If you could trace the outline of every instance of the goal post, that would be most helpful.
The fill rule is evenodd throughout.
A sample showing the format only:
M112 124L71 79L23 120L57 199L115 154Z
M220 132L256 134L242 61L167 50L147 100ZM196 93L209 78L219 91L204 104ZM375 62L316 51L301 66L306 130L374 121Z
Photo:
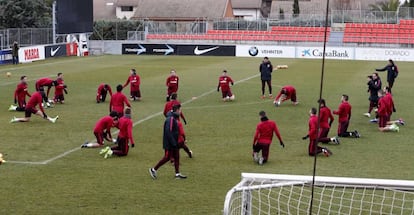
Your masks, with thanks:
M313 194L312 200L312 190L313 177L300 175L266 174L254 173L242 173L240 182L228 191L225 197L223 215L236 215L283 214L309 214L311 202L312 201L312 214L407 214L414 215L414 181L404 180L379 179L363 178L337 177L315 176Z

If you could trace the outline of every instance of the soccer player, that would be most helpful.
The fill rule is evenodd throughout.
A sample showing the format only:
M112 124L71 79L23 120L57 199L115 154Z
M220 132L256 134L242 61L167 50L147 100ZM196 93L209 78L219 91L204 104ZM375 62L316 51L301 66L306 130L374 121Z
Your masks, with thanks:
M217 92L219 92L221 87L222 97L223 101L226 101L224 102L231 100L231 101L235 99L234 93L233 95L230 88L230 84L234 86L234 82L231 77L227 75L227 71L225 70L223 70L223 72L221 76L220 75L219 80L217 88Z
M179 120L177 120L178 125L179 129L178 145L179 149L183 149L187 154L190 157L188 158L192 158L193 157L193 153L189 148L186 143L186 137L183 125L181 121ZM172 162L174 162L173 160Z
M327 157L328 157L333 154L332 153L328 148L318 146L318 139L317 141L318 135L318 122L317 109L313 107L309 112L310 116L308 124L309 129L307 135L301 138L304 140L308 138L309 138L308 152L309 156L315 156L320 153L322 153Z
M128 107L132 107L131 106L127 98L122 92L123 87L122 86L120 83L116 88L117 92L116 93L112 95L109 106L109 112L115 111L118 112L118 117L120 118L123 116L125 105Z
M109 146L101 150L100 154L104 154L104 158L108 158L114 154L118 156L127 156L129 151L129 144L130 142L132 148L135 147L135 143L133 137L132 131L133 123L131 119L131 107L130 109L129 107L125 109L125 114L123 117L119 118L118 126L119 130L119 133L116 141L117 145L115 146L109 147Z
M341 98L341 104L339 105L338 110L334 110L333 113L334 114L339 116L338 123L337 135L340 137L352 137L359 138L360 136L359 131L355 130L351 132L347 131L350 122L352 106L350 104L348 95L343 94Z
M42 103L43 98L42 94L44 94L44 92L43 88L40 88L40 91L33 93L28 102L25 109L25 117L23 118L19 118L13 117L10 122L12 123L17 122L26 122L30 121L31 115L34 114L38 115L43 118L53 123L55 123L58 118L58 115L54 118L48 117L44 111ZM36 110L36 106L38 106L40 110Z
M123 86L124 89L129 83L130 85L130 96L131 100L136 101L136 100L139 101L141 100L140 81L140 76L137 74L135 69L130 69L130 75Z
M285 85L287 86L283 86L279 93L276 97L274 101L275 106L280 106L282 102L283 102L290 99L294 105L297 105L298 103L296 96L296 90L293 86L289 85Z
M40 91L41 88L47 87L47 92L42 94L43 96L43 100L46 104L47 107L50 107L50 104L48 100L50 90L52 86L56 86L57 84L58 83L54 80L47 77L43 77L45 78L41 78L36 81L35 86L36 91Z
M330 109L326 106L326 102L324 99L320 99L318 102L320 106L320 117L319 115L320 121L319 130L318 141L324 143L331 143L338 144L340 143L338 138L336 137L329 138L328 136L330 129L331 126L334 120L334 119L333 115Z
M118 113L114 111L113 111L108 115L110 116L105 116L99 119L96 123L93 131L96 138L96 142L86 142L80 146L82 147L80 148L93 148L102 147L104 143L104 139L105 139L111 142L115 142L112 138L111 132L111 128L118 124Z
M149 169L150 174L153 179L157 179L157 171L159 168L170 160L174 160L175 174L175 179L185 179L188 177L181 174L179 170L179 145L178 147L179 129L178 121L181 105L177 105L173 106L173 111L169 113L164 123L163 139L163 143L164 155L155 166Z
M389 58L388 63L385 67L378 69L375 70L379 72L387 71L387 80L389 91L391 94L391 90L393 86L395 79L396 78L397 78L399 72L397 67L392 59L390 59Z
M167 93L166 101L168 102L170 99L171 94L178 91L179 83L179 77L177 75L175 70L173 69L172 69L168 78L166 79Z
M27 77L23 75L20 79L20 82L16 87L14 94L14 104L17 104L17 107L16 105L12 105L9 107L9 111L14 111L12 110L19 111L25 111L26 103L26 96L32 97L31 96L27 89L28 87L27 81Z
M173 110L173 106L176 105L181 105L180 101L178 99L178 94L174 92L171 95L170 101L166 102L165 104L163 113L165 117L167 117L169 112L171 112ZM181 108L180 109L180 116L182 120L183 118L184 124L187 124L186 118L185 118Z
M55 90L54 103L58 103L58 102L62 104L64 103L64 93L67 94L67 87L64 82L63 77L63 73L59 73L58 72L57 77L55 84Z
M272 77L271 75L273 71L273 66L271 62L269 61L268 57L264 57L263 61L262 62L259 67L259 71L261 74L261 86L262 94L261 98L264 99L265 97L265 84L267 84L269 92L269 97L272 98L272 88L271 81Z
M109 94L112 98L112 90L109 84L103 83L101 83L98 87L96 99L96 103L105 102L107 94L109 93Z
M368 112L364 114L365 116L370 117L371 117L371 112L376 106L377 108L378 98L378 91L381 90L382 84L380 77L379 78L378 73L373 73L372 75L368 76L368 84L367 82L368 87L368 91L370 94L369 99L370 103L369 105Z
M388 105L387 102L386 98L382 97L384 96L384 94L383 90L379 90L378 93L379 100L378 101L378 108L377 112L378 116L378 120L379 130L382 132L392 131L399 132L399 128L395 123L394 121L389 121L389 115L388 117L389 110L388 112L389 104Z
M253 157L254 161L258 163L260 165L262 165L268 161L269 156L269 152L270 146L272 142L274 132L279 140L281 146L284 147L284 144L278 128L274 120L269 120L269 119L266 115L265 111L260 111L259 113L260 121L257 125L253 141ZM261 157L259 154L260 150L262 153Z

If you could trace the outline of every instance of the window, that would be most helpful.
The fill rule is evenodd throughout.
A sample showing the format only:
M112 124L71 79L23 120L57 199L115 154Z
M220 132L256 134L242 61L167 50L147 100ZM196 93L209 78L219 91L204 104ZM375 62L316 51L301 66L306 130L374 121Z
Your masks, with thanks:
M133 10L133 6L121 6L121 11L126 12L132 12Z

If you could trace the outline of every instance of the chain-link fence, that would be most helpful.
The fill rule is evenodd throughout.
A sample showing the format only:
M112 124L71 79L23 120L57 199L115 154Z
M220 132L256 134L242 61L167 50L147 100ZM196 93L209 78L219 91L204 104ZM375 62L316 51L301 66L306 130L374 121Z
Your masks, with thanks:
M205 34L209 29L220 30L252 30L263 31L270 30L272 26L316 26L318 27L327 25L331 27L333 23L387 23L398 24L400 19L414 19L414 8L400 7L397 12L385 11L355 10L332 10L329 15L328 23L325 23L326 18L324 14L303 14L295 15L282 13L277 17L270 19L247 20L241 19L208 19L202 18L191 21L153 21L148 19L140 20L125 20L99 21L94 23L94 31L90 39L93 40L144 40L147 33L166 34ZM8 49L15 40L22 46L26 46L42 44L48 44L64 42L65 35L59 35L54 41L52 28L29 28L25 29L10 29L0 30L0 49Z

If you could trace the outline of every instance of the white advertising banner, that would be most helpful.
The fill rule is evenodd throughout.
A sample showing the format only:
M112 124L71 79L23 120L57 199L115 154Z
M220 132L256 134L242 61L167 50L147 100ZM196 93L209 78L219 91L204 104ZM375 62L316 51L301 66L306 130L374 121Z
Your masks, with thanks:
M279 58L295 58L295 47L281 46L275 46L255 45L237 45L236 48L236 56L239 57L260 57Z
M338 47L326 47L325 54L325 58L327 59L348 60L353 60L354 58L354 48ZM323 47L297 47L296 50L296 58L317 59L322 59L323 55Z
M29 47L21 47L19 50L19 62L21 63L25 63L40 60L44 60L45 58L45 47L43 46L31 46Z
M375 60L386 61L390 59L397 61L414 61L414 50L412 49L406 49L378 48L355 48L355 60Z

